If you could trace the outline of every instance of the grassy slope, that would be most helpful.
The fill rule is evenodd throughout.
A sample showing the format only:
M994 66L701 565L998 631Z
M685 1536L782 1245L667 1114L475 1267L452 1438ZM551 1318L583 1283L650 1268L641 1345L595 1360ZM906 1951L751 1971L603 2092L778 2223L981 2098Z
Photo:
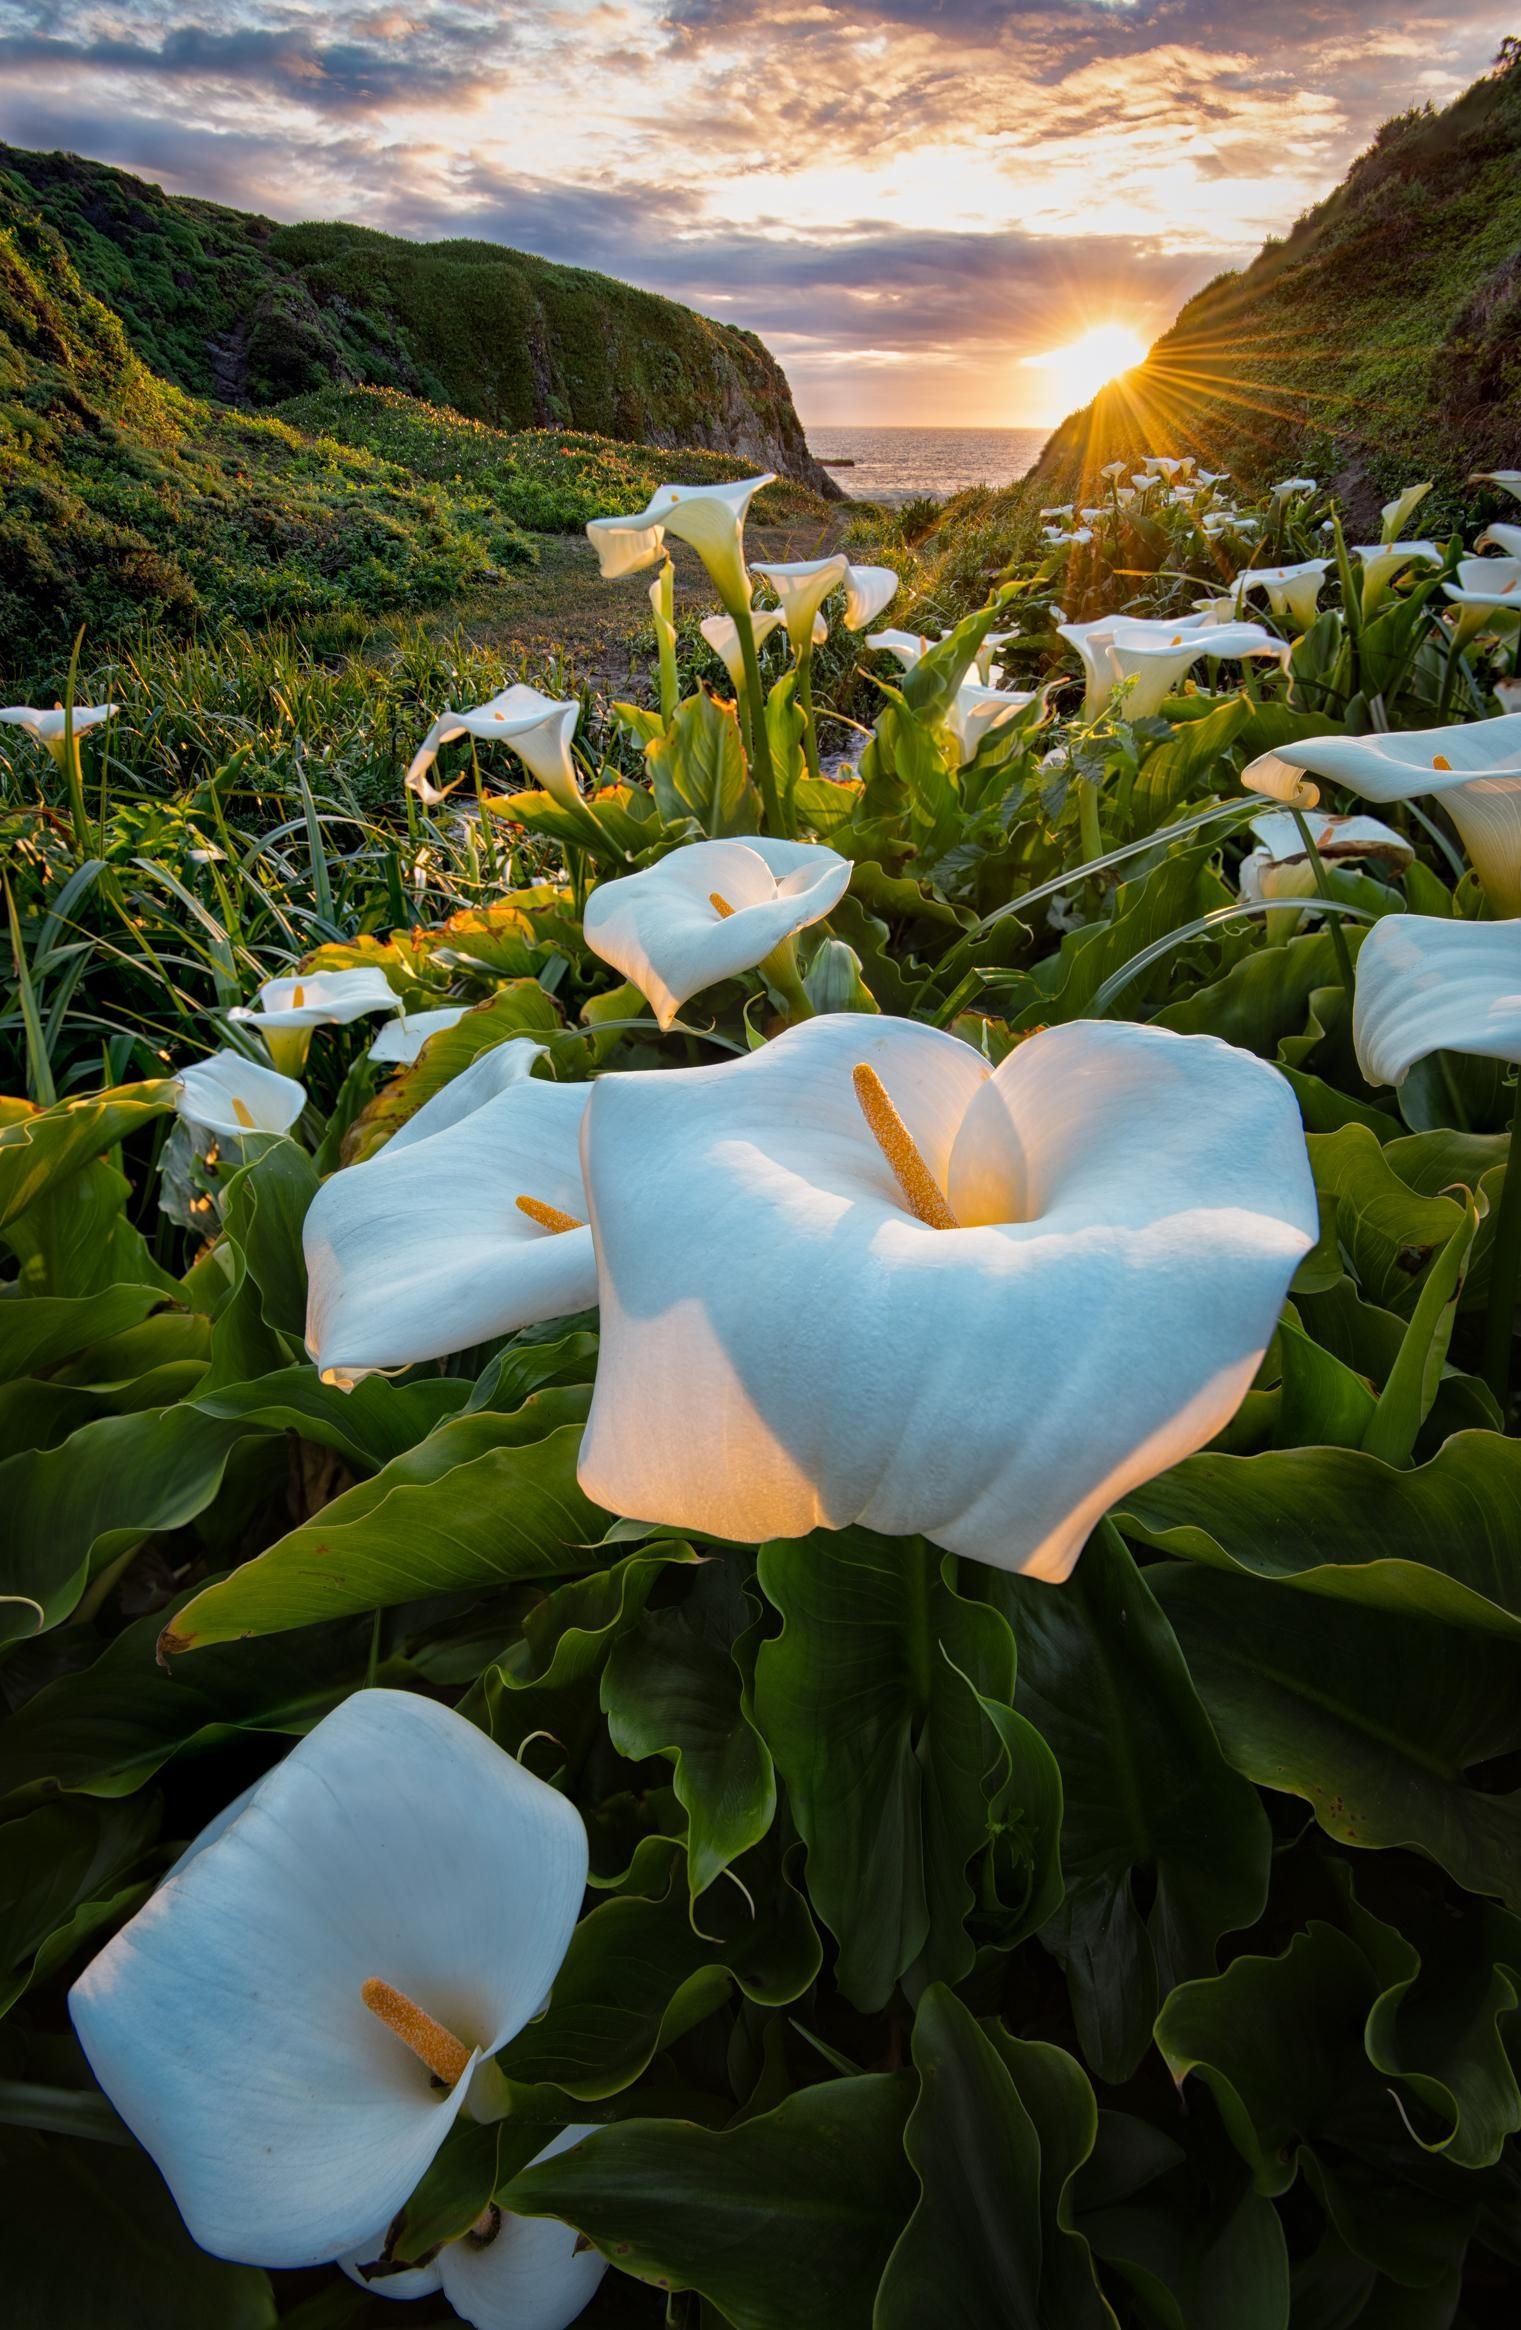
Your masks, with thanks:
M756 336L599 274L555 264L487 242L459 240L423 245L344 223L288 226L210 203L179 199L127 174L77 157L0 147L0 214L9 173L11 194L58 230L85 285L119 315L131 345L155 373L193 394L261 407L339 383L399 389L499 428L566 427L632 442L725 451L828 490L810 459L784 374Z
M1004 555L1029 546L1039 505L1094 498L1091 481L1103 462L1148 451L1190 453L1253 484L1304 471L1336 486L1355 529L1375 524L1380 503L1415 478L1433 478L1439 490L1422 514L1423 531L1460 515L1468 472L1521 460L1521 67L1512 64L1479 82L1441 114L1421 109L1387 124L1341 186L1240 274L1221 277L1190 301L1140 369L1061 425L1029 478L1003 498L990 526L991 547Z

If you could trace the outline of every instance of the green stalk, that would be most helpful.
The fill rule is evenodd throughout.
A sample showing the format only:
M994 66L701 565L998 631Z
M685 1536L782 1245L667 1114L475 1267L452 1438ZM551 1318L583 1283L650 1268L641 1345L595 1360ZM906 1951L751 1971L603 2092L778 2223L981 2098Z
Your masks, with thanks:
M1332 894L1323 862L1303 812L1297 808L1290 808L1303 846L1311 864L1318 892L1323 901L1332 901ZM1339 916L1328 917L1339 972L1348 1000L1349 1007L1353 1005L1355 997L1355 975Z
M1508 1407L1514 1315L1521 1264L1521 1075L1518 1074L1506 1171L1498 1209L1491 1261L1491 1273L1485 1342L1484 1375L1505 1416Z
M778 837L789 837L789 828L782 816L766 729L763 692L750 605L742 597L733 601L727 609L736 626L743 661L750 753L762 800L766 830Z
M78 667L84 633L82 625L75 637L67 676L64 700L64 731L62 743L61 765L68 791L75 845L81 859L91 854L90 832L84 797L82 769L78 743L74 728L74 710Z
M810 776L816 779L822 778L817 738L812 685L813 646L811 638L799 652L797 659L797 699L803 710L805 723L803 737L804 754Z
M1085 864L1104 855L1104 847L1099 814L1098 788L1088 779L1079 777L1076 784L1081 854Z
M789 1025L816 1015L814 1007L807 994L798 970L794 937L788 936L762 960L758 967L767 984L785 1000Z
M41 1106L52 1106L57 1097L44 1031L27 961L15 900L8 879L4 890L12 952L18 987L18 995L25 1035L33 1097Z
M674 718L679 704L679 685L676 656L674 625L674 563L668 554L657 582L659 601L655 611L655 619L659 673L659 695L662 723L668 730Z

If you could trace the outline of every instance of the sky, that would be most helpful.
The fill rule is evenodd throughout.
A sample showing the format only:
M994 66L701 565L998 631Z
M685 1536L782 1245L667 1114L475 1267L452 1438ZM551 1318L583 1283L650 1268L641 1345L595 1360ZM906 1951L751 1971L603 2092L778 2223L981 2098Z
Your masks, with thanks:
M1474 0L916 0L374 0L0 0L0 141L81 152L189 192L286 219L342 217L419 238L474 234L617 275L759 332L785 367L806 423L1043 426L1071 407L1081 367L1039 358L1113 325L1150 340L1194 289L1245 259L1331 187L1387 115L1453 97L1487 65L1518 11Z

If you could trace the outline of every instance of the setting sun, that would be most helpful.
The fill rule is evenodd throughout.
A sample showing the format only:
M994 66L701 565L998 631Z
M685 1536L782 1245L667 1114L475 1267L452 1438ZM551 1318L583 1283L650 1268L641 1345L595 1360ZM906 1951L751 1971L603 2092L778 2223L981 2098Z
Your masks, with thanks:
M1141 362L1147 347L1135 328L1115 320L1093 326L1076 339L1057 348L1021 359L1024 366L1045 371L1050 383L1050 419L1054 421L1089 402L1100 389Z

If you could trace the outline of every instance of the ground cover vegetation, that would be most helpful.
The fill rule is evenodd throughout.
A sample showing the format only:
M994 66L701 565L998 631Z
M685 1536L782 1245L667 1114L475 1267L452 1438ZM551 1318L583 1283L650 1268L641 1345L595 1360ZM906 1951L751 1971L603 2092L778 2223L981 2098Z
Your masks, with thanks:
M1413 484L1349 543L1336 500L1305 476L1250 490L1166 452L1120 462L1012 565L900 537L778 562L745 535L753 481L613 499L590 528L601 568L650 628L649 684L617 702L550 661L515 673L461 632L339 657L276 628L83 658L0 730L7 927L0 1183L3 1480L0 2147L21 2230L7 2257L21 2318L93 2325L131 2299L159 2325L672 2324L687 2330L993 2330L1491 2330L1517 2284L1521 1485L1514 1354L1521 1192L1511 1175L1521 870L1520 475L1473 482L1465 529L1421 532L1435 497ZM698 556L708 608L677 609L668 549Z

